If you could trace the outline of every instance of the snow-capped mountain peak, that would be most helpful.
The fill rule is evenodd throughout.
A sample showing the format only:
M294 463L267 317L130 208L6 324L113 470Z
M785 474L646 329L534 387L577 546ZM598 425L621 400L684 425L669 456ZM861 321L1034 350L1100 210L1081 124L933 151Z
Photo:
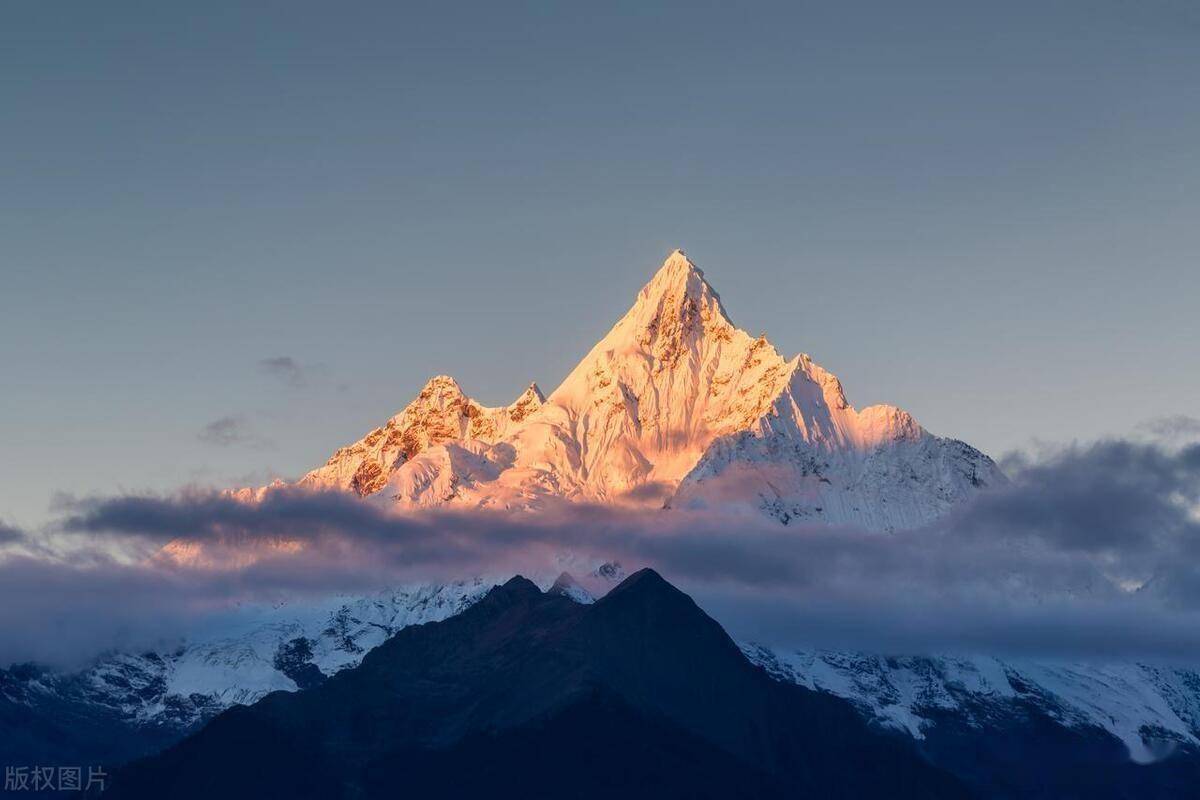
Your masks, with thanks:
M453 378L438 375L402 412L301 479L303 485L347 489L405 507L461 504L507 508L534 508L553 498L656 506L749 508L787 522L796 518L888 529L917 525L943 513L977 489L1003 479L990 459L965 445L931 436L907 413L888 405L857 410L848 402L840 380L802 353L788 360L763 336L754 337L733 324L713 286L682 250L674 250L639 293L629 309L547 398L534 384L511 405L490 409L467 397Z
M641 344L648 345L656 341L669 344L676 335L693 335L705 332L718 332L733 326L718 294L706 280L703 272L680 250L674 250L653 277L641 290L634 305L614 329L631 331Z

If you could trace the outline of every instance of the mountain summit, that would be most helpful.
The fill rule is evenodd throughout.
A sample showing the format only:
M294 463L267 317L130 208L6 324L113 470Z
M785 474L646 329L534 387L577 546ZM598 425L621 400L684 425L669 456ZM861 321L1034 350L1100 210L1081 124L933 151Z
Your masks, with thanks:
M787 360L763 337L755 338L735 326L703 272L680 250L674 250L638 295L633 305L546 399L534 384L510 406L489 408L470 398L447 376L434 377L408 407L358 442L337 451L325 465L302 478L302 486L343 489L408 508L449 504L524 509L563 499L641 506L708 509L765 514L785 523L798 520L891 530L924 524L981 488L1004 480L992 460L963 443L930 435L907 413L890 405L856 409L848 403L839 380L802 353Z

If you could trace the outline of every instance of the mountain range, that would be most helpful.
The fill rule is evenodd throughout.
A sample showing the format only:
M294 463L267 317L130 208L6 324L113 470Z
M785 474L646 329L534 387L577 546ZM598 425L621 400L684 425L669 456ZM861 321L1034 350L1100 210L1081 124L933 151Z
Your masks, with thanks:
M1200 671L1175 664L1136 662L1077 663L984 656L886 656L855 652L785 650L747 641L737 643L745 658L775 680L842 702L873 730L908 741L922 757L961 778L983 797L1188 797L1178 781L1200 767ZM50 759L114 765L161 750L198 731L220 713L280 693L306 692L359 665L367 655L405 629L454 618L471 609L503 578L448 584L412 586L368 596L335 597L314 605L247 609L245 618L219 631L160 651L109 654L84 670L65 673L23 664L0 671L0 756L13 763L39 763ZM626 578L621 566L607 562L583 579L591 591L567 574L537 579L544 592L586 606Z
M824 797L958 798L970 795L960 780L923 759L909 741L870 728L845 702L772 678L749 662L720 626L681 593L648 568L631 575L595 604L581 604L518 576L495 588L468 610L446 621L407 628L367 654L362 663L305 692L270 694L252 706L232 708L180 743L117 774L108 798L353 798L393 796L397 793L539 797Z
M465 611L441 621L407 627L365 655L360 663L298 692L272 692L250 706L236 705L182 741L117 773L107 798L380 797L406 792L529 797L795 797L1168 798L1197 796L1200 753L1193 743L1173 742L1177 751L1145 765L1125 758L1120 743L1098 726L1063 721L1055 705L997 662L992 677L1010 687L1002 699L950 677L946 685L958 704L926 698L925 712L938 718L918 739L867 714L848 698L810 685L764 650L737 646L715 621L650 569L627 577L597 602L579 602L576 583L564 576L547 591L519 576L489 590ZM940 668L931 660L890 665L890 672ZM832 669L810 673L828 681Z
M647 785L659 796L808 796L1200 797L1200 671L1176 664L1051 662L978 656L908 655L788 650L757 642L734 642L694 604L653 572L628 576L612 562L591 564L579 575L481 576L460 582L399 586L371 595L243 609L221 628L149 651L105 653L83 669L63 671L30 664L0 669L0 755L6 763L121 763L149 757L123 773L114 796L377 796L402 772L406 791L444 790L448 774L462 793L521 786L527 796L595 796ZM395 416L293 483L294 488L343 491L397 513L442 507L530 512L576 501L650 510L718 511L729 519L858 527L893 535L930 523L1006 479L991 459L963 442L933 435L895 406L852 407L838 379L803 354L785 360L767 340L736 328L703 273L680 251L673 252L631 307L548 397L534 383L508 406L488 407L469 397L451 377L436 376ZM175 541L162 551L178 561L197 559L195 546ZM252 504L279 486L233 491ZM290 788L274 795L259 782L270 779ZM309 771L282 773L299 755ZM250 794L230 783L235 777L261 790Z

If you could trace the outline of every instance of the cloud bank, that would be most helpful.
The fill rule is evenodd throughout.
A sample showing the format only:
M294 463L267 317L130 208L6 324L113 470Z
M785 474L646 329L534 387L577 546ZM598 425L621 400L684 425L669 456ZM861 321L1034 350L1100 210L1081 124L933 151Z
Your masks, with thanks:
M214 493L96 498L66 502L56 530L57 559L14 557L0 565L0 660L65 660L89 650L178 631L180 625L241 603L337 591L364 591L416 580L448 580L482 575L551 574L566 564L580 568L615 559L630 569L651 565L694 597L736 636L781 645L847 648L896 654L961 651L1035 656L1200 659L1200 445L1169 449L1157 444L1111 441L1017 459L1010 486L989 491L958 513L924 529L891 534L819 527L780 526L760 519L566 505L534 514L445 511L399 515L384 506L341 494L279 489L253 505Z

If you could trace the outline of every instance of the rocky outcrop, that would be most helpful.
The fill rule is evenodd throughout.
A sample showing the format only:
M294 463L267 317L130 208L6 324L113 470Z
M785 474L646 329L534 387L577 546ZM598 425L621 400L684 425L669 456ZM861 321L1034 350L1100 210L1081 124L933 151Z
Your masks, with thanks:
M308 473L299 482L302 486L351 490L360 496L373 494L384 487L396 469L431 447L453 441L495 442L515 425L537 410L543 402L543 397L536 384L532 384L511 406L490 409L468 397L453 378L441 374L428 381L414 400L403 410L360 440L335 452L324 466Z

